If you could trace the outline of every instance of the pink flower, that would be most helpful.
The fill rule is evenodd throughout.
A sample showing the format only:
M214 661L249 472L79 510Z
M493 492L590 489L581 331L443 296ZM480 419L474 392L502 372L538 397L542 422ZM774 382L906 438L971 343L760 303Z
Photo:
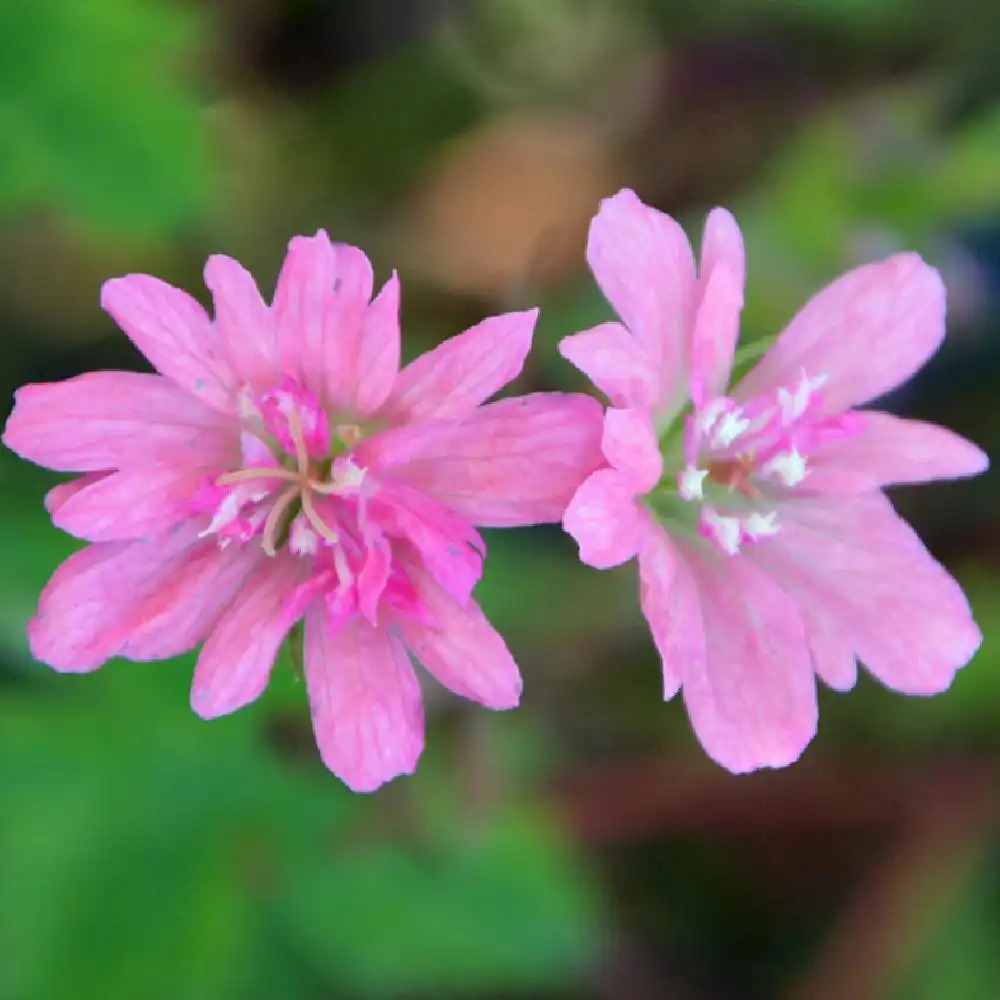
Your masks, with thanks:
M845 274L808 303L749 374L729 389L744 285L744 252L739 228L729 212L717 208L708 217L697 271L689 242L677 224L626 190L604 202L591 227L587 256L599 285L622 319L563 339L560 351L610 397L601 445L608 465L585 480L565 513L564 527L579 543L582 561L601 569L638 557L641 604L662 660L665 698L682 689L692 726L709 755L733 772L786 765L799 757L817 729L815 674L838 691L854 686L859 659L884 685L903 693L928 695L944 690L982 642L963 593L880 492L885 485L969 476L985 470L988 459L977 447L943 428L872 410L853 410L907 380L936 351L944 335L945 294L938 274L914 254L902 254Z
M204 719L230 713L257 698L265 688L277 651L292 627L304 616L304 666L316 738L325 764L355 790L367 791L415 767L423 745L423 700L406 648L448 689L494 709L512 708L520 700L521 676L504 642L471 598L486 551L476 526L503 527L558 521L580 481L600 464L601 407L586 395L543 393L482 404L520 372L531 344L536 310L490 318L400 369L399 286L395 273L372 301L372 267L363 252L320 234L292 240L271 307L264 303L251 276L230 257L210 257L204 275L215 301L215 321L188 295L150 276L132 275L105 283L101 303L161 374L101 372L20 390L2 440L27 460L84 476L52 490L46 502L57 526L92 543L60 566L44 592L28 633L34 656L63 672L91 672L115 655L141 661L173 657L206 640L197 664L191 704Z

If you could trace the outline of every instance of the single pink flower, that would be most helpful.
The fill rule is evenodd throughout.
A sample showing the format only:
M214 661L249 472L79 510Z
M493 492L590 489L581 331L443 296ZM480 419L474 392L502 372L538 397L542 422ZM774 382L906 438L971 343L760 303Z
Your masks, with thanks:
M985 470L989 460L976 446L941 427L855 408L907 380L936 351L944 335L945 293L938 274L914 254L901 254L847 273L810 300L748 376L730 386L746 268L741 233L731 214L718 208L708 216L697 271L690 243L676 222L625 190L604 202L591 227L587 258L601 288L622 319L563 339L560 351L611 399L601 443L608 466L593 473L579 488L563 519L585 563L604 569L638 556L641 604L662 660L665 698L682 689L692 726L710 756L735 773L797 760L817 728L815 674L834 689L847 690L856 682L858 659L885 685L900 692L925 695L943 691L982 641L961 588L931 556L880 490L885 485L969 476Z
M28 628L33 655L62 672L91 672L116 655L139 661L173 657L206 640L195 671L191 704L206 719L232 712L260 696L285 635L304 616L304 667L316 738L325 764L355 790L367 791L415 767L424 742L421 692L406 649L450 690L495 709L512 708L520 700L521 676L504 642L470 596L482 572L484 544L475 526L501 527L558 521L580 481L600 464L601 407L583 394L542 393L483 404L520 372L531 343L536 311L493 316L400 369L399 284L395 273L372 301L373 273L365 254L320 234L292 240L271 307L263 301L251 276L230 257L211 256L204 273L215 300L214 322L192 297L150 276L132 275L105 283L101 303L161 374L102 372L20 389L2 440L19 455L50 468L85 475L51 491L46 503L57 526L92 543L57 569Z

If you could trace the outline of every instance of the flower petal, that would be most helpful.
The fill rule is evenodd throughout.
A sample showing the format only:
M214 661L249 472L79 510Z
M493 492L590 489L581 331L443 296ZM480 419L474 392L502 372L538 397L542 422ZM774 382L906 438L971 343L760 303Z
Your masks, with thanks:
M77 537L96 542L133 539L158 534L191 516L191 502L205 479L206 471L178 466L152 466L146 469L113 473L80 490L59 505L51 517L56 526Z
M61 672L91 672L118 653L130 635L140 623L136 619L136 608L170 578L171 574L184 562L192 548L215 544L198 540L195 526L185 527L153 541L102 543L90 546L74 554L58 568L41 595L37 613L28 625L29 644L34 657Z
M210 719L234 712L258 698L267 686L273 665L281 645L296 619L294 615L287 612L287 600L297 581L300 569L295 558L279 555L258 568L222 615L202 649L195 671L191 695L192 708L201 718Z
M815 296L791 322L765 357L743 380L733 395L742 400L796 384L804 371L809 377L828 376L821 390L828 413L836 413L872 400L906 381L936 352L944 336L945 290L938 272L912 253L905 253L848 272Z
M706 220L702 241L699 265L699 301L704 302L708 281L717 267L724 267L733 279L736 287L742 296L746 276L745 251L741 232L735 217L727 210L717 206L709 214Z
M432 626L401 615L395 617L396 627L403 640L420 662L439 682L458 695L478 702L492 709L510 709L518 705L522 688L522 681L517 665L503 640L474 601L469 601L463 608L425 573L409 568L408 573L435 622Z
M816 691L809 650L800 617L790 596L771 578L744 557L729 558L684 547L678 548L697 585L705 640L705 660L691 659L684 664L683 695L695 732L710 756L735 774L766 767L784 767L797 759L815 734L817 723Z
M802 486L810 492L864 492L893 484L916 483L978 475L989 467L989 457L973 443L942 427L877 411L864 411L857 414L862 428L858 433L824 447L809 459L809 474Z
M891 689L910 694L933 694L948 688L955 674L976 652L982 639L960 586L932 557L909 526L898 516L887 499L877 492L824 500L814 498L784 505L779 512L783 532L754 551L754 558L767 565L799 602L816 608L835 621L866 668Z
M636 555L645 533L646 523L643 510L636 504L634 486L627 477L612 469L601 469L589 476L577 491L567 508L563 521L563 528L578 542L581 561L596 568L605 569L625 562Z
M807 635L814 669L822 681L834 690L843 692L852 689L857 682L858 666L850 636L838 621L823 608L810 602L800 604L800 613Z
M44 503L46 511L53 515L76 494L112 474L108 472L93 472L54 486L45 494Z
M138 623L119 650L119 655L134 661L148 661L172 658L192 649L212 632L223 613L235 599L246 581L266 558L257 546L221 548L215 543L196 547L160 587L136 607L135 618Z
M687 358L686 342L692 318L696 288L695 265L690 243L680 226L669 216L643 204L633 191L626 189L603 202L591 226L586 257L602 291L650 358L654 368L670 381L663 387L667 395L672 395Z
M370 261L360 249L344 244L332 244L327 234L321 230L313 237L296 237L292 240L279 277L274 298L273 311L283 371L311 389L326 403L346 407L352 403L359 348L359 337L372 294L374 279Z
M239 456L236 424L211 410L161 376L122 372L93 372L56 383L27 385L17 390L15 407L4 430L3 443L27 460L61 471L99 472L115 468L139 468L159 463L175 463L189 467L222 464Z
M400 286L398 276L394 271L377 296L368 307L360 328L356 370L353 376L353 406L364 417L375 412L389 396L399 371L400 357Z
M696 407L705 404L709 399L722 395L726 390L732 369L736 344L739 336L739 319L743 303L742 288L726 266L719 264L706 278L692 336L691 361L691 394Z
M659 378L651 360L637 340L621 323L609 322L561 339L558 348L562 356L589 378L600 391L604 393L615 406L651 408L660 397Z
M387 405L386 415L399 421L437 419L468 416L480 405L520 374L531 344L539 309L490 317L414 360L399 373Z
M477 525L492 527L507 527L559 521L581 480L603 463L599 448L601 408L595 399L579 394L539 393L499 401L479 408L468 420L399 428L369 440L367 453L381 468L396 467L396 475Z
M230 366L219 334L202 306L188 294L152 276L133 274L104 282L101 293L101 305L160 373L212 408L227 413L232 411L238 379Z
M423 748L423 707L419 683L400 640L384 630L376 629L362 619L356 618L333 635L323 608L317 605L306 617L305 666L314 731L322 759L328 768L356 792L371 792L394 777L414 772Z
M424 565L441 585L461 604L466 604L482 574L485 544L477 531L466 519L422 492L400 482L381 487L367 502L368 517L387 534L408 541L419 554Z
M681 687L684 667L688 663L705 663L705 639L699 602L693 578L683 562L665 530L651 519L642 539L638 555L640 580L640 604L661 659L665 700L671 699Z
M262 298L252 275L236 261L224 255L214 255L209 257L204 270L205 285L212 291L215 307L215 325L230 365L237 377L259 393L271 387L279 367L276 335L271 311Z
M663 471L663 461L655 431L647 411L640 409L612 409L606 411L602 442L602 450L609 463L633 485L636 493L647 494L659 481Z

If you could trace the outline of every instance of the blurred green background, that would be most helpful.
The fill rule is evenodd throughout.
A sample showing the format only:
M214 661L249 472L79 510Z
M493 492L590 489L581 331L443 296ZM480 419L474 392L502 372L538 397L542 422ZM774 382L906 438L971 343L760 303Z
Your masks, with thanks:
M193 659L157 664L112 663L92 677L58 677L29 660L23 630L42 584L74 545L49 525L40 502L53 477L0 453L0 1000L317 1000L376 997L866 1000L987 1000L1000 985L1000 654L990 642L942 698L902 699L865 678L850 696L821 692L821 734L795 768L735 779L704 759L679 703L661 704L658 664L638 609L633 567L601 574L578 565L572 544L555 529L493 534L480 600L512 645L527 681L522 709L494 716L428 686L428 750L418 773L370 797L354 796L322 768L311 739L303 687L281 662L262 702L209 726L186 703ZM403 275L405 350L411 357L489 313L541 303L543 316L530 365L516 389L585 387L554 350L558 338L608 315L583 263L585 229L599 199L626 183L697 232L706 209L725 203L743 223L750 261L745 337L772 335L821 286L851 265L913 247L943 271L950 292L950 340L933 365L888 402L895 411L947 423L992 451L1000 441L1000 61L1000 7L973 0L364 0L210 0L5 0L0 5L0 305L3 399L19 384L144 363L97 305L100 282L123 272L150 271L206 299L199 272L209 252L235 255L270 289L289 236L322 228L367 248L383 278L393 266ZM1000 545L993 480L900 492L895 501L968 588L988 638L1000 620Z

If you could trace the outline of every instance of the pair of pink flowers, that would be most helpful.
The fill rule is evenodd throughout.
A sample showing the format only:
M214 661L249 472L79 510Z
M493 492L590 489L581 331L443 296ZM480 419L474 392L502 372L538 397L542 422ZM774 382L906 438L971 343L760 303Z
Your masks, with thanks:
M563 521L588 565L607 567L639 556L642 606L663 661L666 698L682 690L694 728L709 754L734 772L787 764L799 756L816 728L815 674L838 690L853 685L858 658L890 688L924 694L942 690L981 642L959 585L935 562L879 491L886 484L970 475L987 466L981 451L946 430L876 412L851 410L907 379L936 350L944 333L944 292L936 273L911 254L851 272L811 300L749 376L729 390L745 273L741 237L733 217L718 208L709 217L697 271L688 241L676 223L624 191L603 203L591 229L587 259L621 320L566 338L561 351L610 398L610 410L583 394L541 393L486 402L520 372L531 343L536 311L492 317L400 369L399 284L394 274L374 298L371 264L361 251L318 236L293 239L270 307L238 262L211 257L204 274L215 301L214 321L190 296L150 276L132 275L106 283L101 302L160 374L101 372L21 389L3 437L8 447L40 465L84 475L51 491L46 501L55 525L91 543L58 568L28 629L33 655L62 672L91 672L115 655L145 661L178 655L204 641L194 677L192 707L206 719L231 712L260 696L282 642L302 623L304 666L316 739L324 762L352 788L366 792L415 767L424 743L420 687L407 651L451 691L498 710L518 704L522 678L506 646L472 598L486 550L477 529Z

